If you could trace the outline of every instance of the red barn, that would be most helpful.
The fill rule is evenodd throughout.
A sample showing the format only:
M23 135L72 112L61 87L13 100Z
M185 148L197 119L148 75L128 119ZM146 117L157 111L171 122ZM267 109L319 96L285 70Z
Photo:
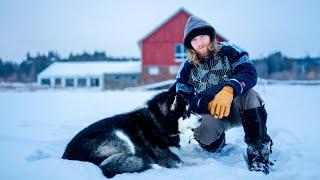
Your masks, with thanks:
M142 53L141 57L142 59L142 63L141 84L145 84L157 82L175 78L177 72L181 63L186 60L186 54L182 43L183 39L184 27L188 19L192 15L182 8L173 15L167 20L141 40L139 41L139 45ZM225 41L227 40L218 34L217 35L217 41Z

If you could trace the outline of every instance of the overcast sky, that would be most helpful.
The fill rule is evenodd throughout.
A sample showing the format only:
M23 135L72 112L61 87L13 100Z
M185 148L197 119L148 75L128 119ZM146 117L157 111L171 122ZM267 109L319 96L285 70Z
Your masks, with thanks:
M191 13L206 20L214 26L216 31L233 43L237 44L248 50L252 58L259 58L275 51L281 51L286 55L292 57L303 57L308 54L313 57L320 56L320 1L316 0L217 0L191 0L187 1L179 0L159 0L155 1L147 0L124 1L120 0L0 0L0 59L6 60L20 61L25 58L27 51L34 55L38 52L45 53L50 50L56 51L63 57L67 57L71 51L76 54L84 51L91 53L95 51L105 51L108 55L117 56L129 56L140 57L140 51L137 42L182 7Z

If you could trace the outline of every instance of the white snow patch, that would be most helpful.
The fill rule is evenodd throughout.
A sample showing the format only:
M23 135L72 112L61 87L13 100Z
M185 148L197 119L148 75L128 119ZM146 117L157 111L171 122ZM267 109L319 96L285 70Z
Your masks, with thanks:
M63 160L61 157L67 144L75 134L90 124L103 118L130 111L143 106L146 101L159 91L108 91L40 90L33 92L16 92L6 91L0 93L0 150L0 179L30 179L34 180L47 179L51 180L70 179L84 180L93 179L105 179L99 167L87 162ZM207 153L198 146L197 142L192 139L189 145L189 137L193 135L187 120L183 120L187 123L181 135L181 150L175 150L184 163L182 167L174 169L168 169L154 165L156 168L140 173L128 173L115 176L114 179L128 179L133 180L138 179L167 180L188 179L315 179L320 179L320 158L319 153L320 143L319 118L320 86L286 85L277 84L263 86L259 85L255 89L261 94L265 101L268 114L268 132L274 143L271 159L276 161L269 175L248 171L245 159L246 144L244 142L244 133L242 128L235 128L227 131L226 136L227 145L221 153Z

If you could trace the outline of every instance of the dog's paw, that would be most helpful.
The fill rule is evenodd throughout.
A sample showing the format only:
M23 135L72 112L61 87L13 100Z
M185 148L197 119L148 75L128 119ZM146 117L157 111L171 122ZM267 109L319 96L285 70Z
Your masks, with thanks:
M182 161L181 162L177 162L174 167L177 168L183 167L183 165L184 165Z
M170 168L178 168L183 166L183 162L179 160L165 159L163 159L159 161L158 160L157 164L163 167Z

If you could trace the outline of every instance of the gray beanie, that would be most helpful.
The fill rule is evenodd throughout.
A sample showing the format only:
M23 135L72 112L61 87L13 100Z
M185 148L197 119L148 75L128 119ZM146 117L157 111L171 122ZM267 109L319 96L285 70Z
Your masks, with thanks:
M209 23L198 17L194 16L190 16L185 26L184 33L184 38L183 43L185 47L186 48L190 49L192 48L191 44L191 40L195 37L199 35L209 35L211 42L216 36L215 29Z

